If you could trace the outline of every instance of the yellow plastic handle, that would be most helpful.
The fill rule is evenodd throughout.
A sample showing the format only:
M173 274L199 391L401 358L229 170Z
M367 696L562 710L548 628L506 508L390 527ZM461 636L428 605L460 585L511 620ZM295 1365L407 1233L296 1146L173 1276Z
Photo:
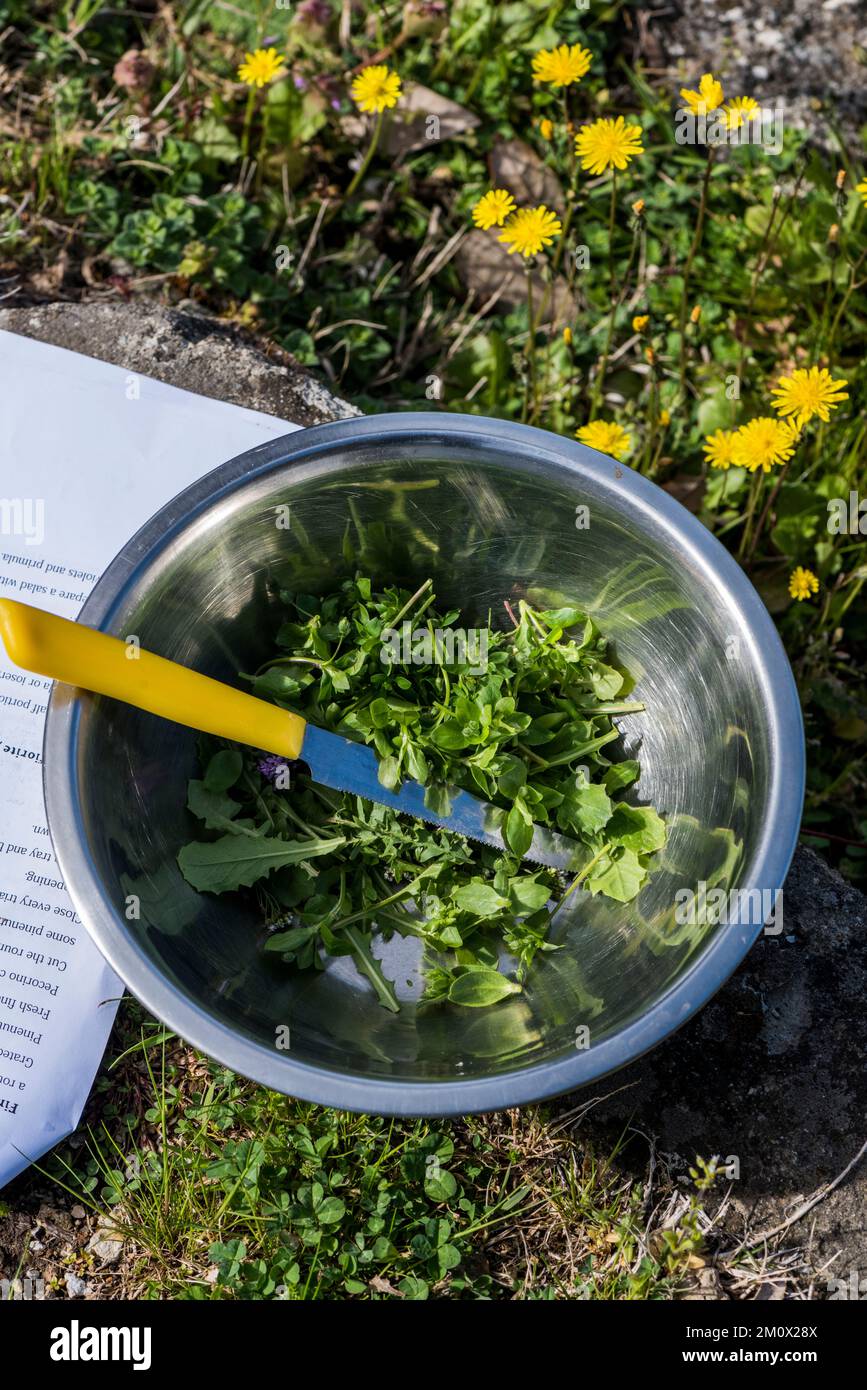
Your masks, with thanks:
M124 641L12 599L0 598L0 633L11 661L26 670L119 700L188 727L256 747L294 760L300 754L306 722L299 716Z

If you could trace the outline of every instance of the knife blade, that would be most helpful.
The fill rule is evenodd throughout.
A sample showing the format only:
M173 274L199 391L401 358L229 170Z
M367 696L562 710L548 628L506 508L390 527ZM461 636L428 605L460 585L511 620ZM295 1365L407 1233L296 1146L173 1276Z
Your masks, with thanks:
M413 781L405 781L398 791L390 791L379 782L377 756L371 747L307 724L299 757L310 769L313 780L338 791L351 793L452 832L509 852L499 826L506 813L461 788L450 786L445 789L450 805L449 814L439 814L425 804L425 788ZM577 872L590 857L588 851L576 841L537 825L529 848L522 857L559 870Z

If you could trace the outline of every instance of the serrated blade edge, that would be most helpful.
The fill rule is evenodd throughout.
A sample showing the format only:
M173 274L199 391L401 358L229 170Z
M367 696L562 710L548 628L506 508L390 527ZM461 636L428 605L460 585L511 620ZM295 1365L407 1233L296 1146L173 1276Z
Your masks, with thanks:
M378 781L378 758L372 748L308 724L305 733L300 758L309 766L313 780L339 791L353 794L504 851L507 847L497 824L504 814L501 810L458 787L447 788L450 804L450 815L439 815L425 804L425 789L416 782L406 780L398 791L391 792ZM543 827L535 826L532 843L523 857L555 869L577 872L588 859L588 851L577 842Z

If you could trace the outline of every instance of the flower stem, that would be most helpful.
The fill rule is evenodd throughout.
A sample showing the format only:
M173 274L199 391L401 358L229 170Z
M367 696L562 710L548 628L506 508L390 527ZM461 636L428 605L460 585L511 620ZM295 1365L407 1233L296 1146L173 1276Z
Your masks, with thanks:
M745 323L750 322L761 278L767 266L785 222L792 211L804 175L801 171L778 223L774 228L775 217L782 197L782 188L775 192L768 221L757 257L748 300L743 316ZM737 380L739 384L742 380L747 347L746 335L742 334L737 369ZM735 422L738 397L732 397L732 427Z
M616 169L612 167L612 176L608 225L608 257L610 314L603 353L594 383L591 399L589 421L593 421L597 412L601 393L604 388L604 378L606 374L616 312L620 298L615 295L614 260L614 231L616 207Z
M738 551L738 559L742 560L745 554L748 542L750 538L752 529L752 520L755 510L759 492L764 474L761 470L757 470L751 485L748 501L744 527Z
M380 111L377 115L370 143L366 154L360 166L347 189L345 197L350 198L358 187L366 173L378 145L382 129L384 112Z
M242 132L241 149L242 155L245 160L248 156L253 115L255 109L256 89L251 86L248 95L245 111L243 128Z
M770 492L755 529L746 562L747 568L751 565L766 521L776 499L789 466L789 459L783 465Z
M530 412L530 399L532 394L534 417L537 409L537 388L535 354L535 328L532 283L532 272L528 260L525 265L527 296L527 309L528 325L525 352L528 368L525 389L524 407L521 421L526 422Z
M694 259L700 245L702 238L708 199L709 182L715 155L715 146L709 145L695 230L684 267L684 275L679 317L680 357L680 395L683 401L686 397L686 324L690 276Z

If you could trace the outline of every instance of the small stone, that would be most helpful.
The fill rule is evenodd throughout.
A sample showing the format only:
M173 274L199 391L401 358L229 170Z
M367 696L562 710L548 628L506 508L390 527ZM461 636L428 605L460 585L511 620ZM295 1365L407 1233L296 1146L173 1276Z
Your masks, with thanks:
M88 1243L87 1249L99 1259L103 1265L115 1265L120 1258L123 1248L122 1242L106 1240L93 1240Z
M74 1274L68 1273L65 1277L65 1284L68 1296L71 1298L81 1298L86 1296L89 1291L89 1287L85 1281Z
M80 1204L76 1204L71 1209L70 1214L73 1220L78 1221L84 1220L86 1216L86 1211Z
M88 1242L86 1249L94 1255L105 1265L113 1265L117 1263L122 1253L124 1241L122 1236L107 1222L101 1220L97 1229Z

